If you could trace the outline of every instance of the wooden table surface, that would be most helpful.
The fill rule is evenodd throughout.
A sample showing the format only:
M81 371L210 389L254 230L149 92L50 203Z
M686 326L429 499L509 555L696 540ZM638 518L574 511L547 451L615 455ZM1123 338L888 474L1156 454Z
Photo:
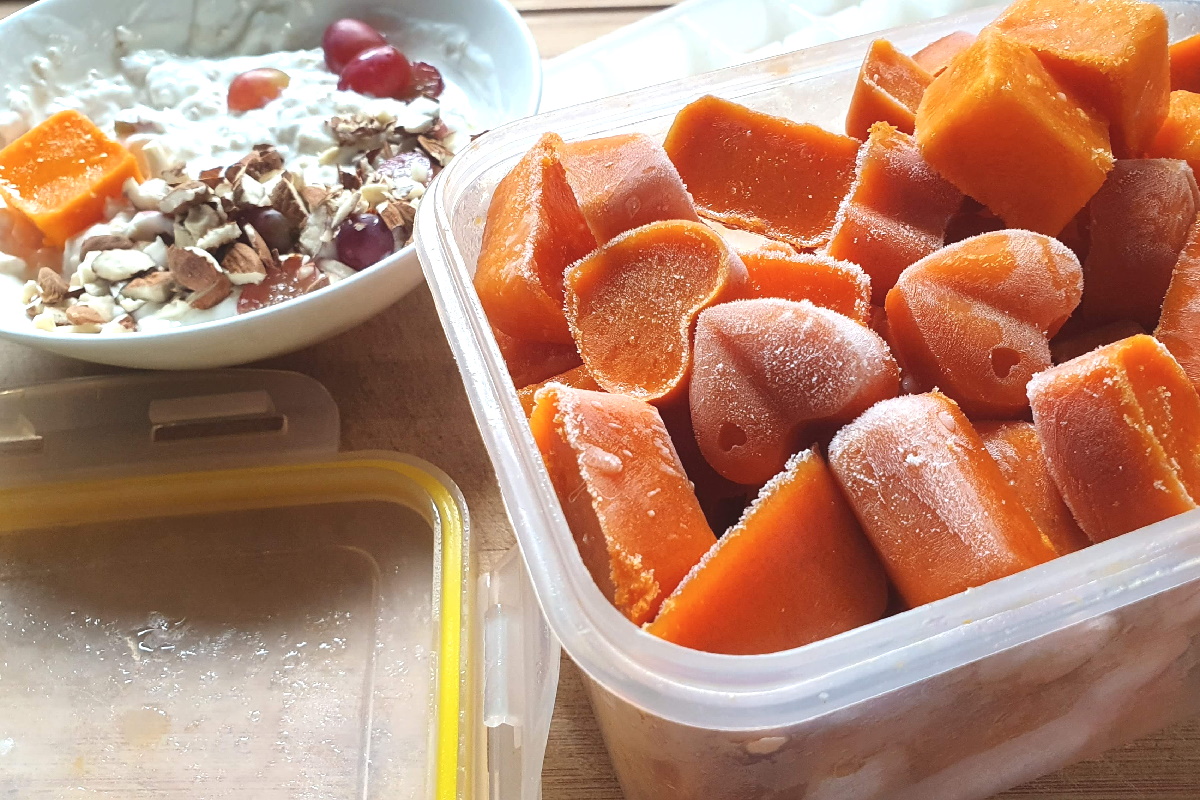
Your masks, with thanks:
M389 449L419 455L441 466L461 487L471 509L474 528L481 537L485 563L490 563L513 545L514 537L503 509L489 461L475 427L457 371L439 325L429 292L423 286L371 321L335 339L259 366L296 370L320 380L331 391L342 412L345 449ZM1191 720L1090 761L1073 766L999 796L997 800L1195 800L1200 799L1200 720ZM621 795L589 709L578 670L565 658L543 776L545 800L620 800ZM642 0L516 0L545 56L551 57L666 6ZM7 342L0 342L0 389L113 370L44 354ZM0 2L0 16L24 4L19 2Z

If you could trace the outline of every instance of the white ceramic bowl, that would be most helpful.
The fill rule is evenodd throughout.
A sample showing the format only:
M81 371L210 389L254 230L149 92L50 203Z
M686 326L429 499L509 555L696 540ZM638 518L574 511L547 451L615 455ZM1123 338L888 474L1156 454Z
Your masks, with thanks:
M464 47L439 45L436 54L427 43L397 37L396 43L415 58L434 61L473 98L493 109L486 122L491 126L535 113L541 94L541 63L530 31L506 0L140 0L43 0L0 21L0 84L13 85L28 83L32 61L53 46L63 53L64 69L84 74L88 69L115 72L115 34L122 25L143 36L141 44L183 54L212 56L230 52L261 52L318 47L323 29L333 19L350 16L375 21L385 31L401 30L405 19L457 26ZM375 315L420 284L423 276L413 247L409 246L354 276L315 293L248 314L151 333L87 334L42 332L10 312L0 316L0 336L73 358L127 367L158 369L192 369L234 365L293 351L342 332ZM491 59L493 70L478 69L479 56ZM196 26L204 26L206 36L193 35Z

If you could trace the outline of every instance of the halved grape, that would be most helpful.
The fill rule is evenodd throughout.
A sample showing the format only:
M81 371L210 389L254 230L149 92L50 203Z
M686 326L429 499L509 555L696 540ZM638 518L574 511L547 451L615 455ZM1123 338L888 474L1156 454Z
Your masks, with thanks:
M425 96L432 99L436 99L443 93L445 86L444 80L439 70L428 62L412 62L412 94Z
M282 92L290 83L290 76L281 70L270 68L256 68L235 76L230 83L227 100L229 110L233 112L243 112L260 108L280 96Z

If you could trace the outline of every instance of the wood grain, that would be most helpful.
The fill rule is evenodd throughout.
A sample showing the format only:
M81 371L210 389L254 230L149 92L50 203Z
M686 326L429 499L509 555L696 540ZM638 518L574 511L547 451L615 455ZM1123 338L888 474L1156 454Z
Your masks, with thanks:
M321 381L330 389L342 412L344 446L349 449L387 449L412 453L438 464L459 483L469 504L485 567L513 545L514 538L498 493L493 473L477 431L458 374L444 337L435 333L439 325L428 289L420 288L375 319L343 335L302 352L269 361L264 366L301 371ZM1200 796L1200 720L1193 720L1000 795L996 800L1197 800ZM592 716L578 669L565 656L544 773L544 800L622 800ZM518 0L545 56L552 56L642 17L658 7L634 0ZM45 354L0 341L0 389L111 370ZM0 17L24 5L20 2L0 2Z

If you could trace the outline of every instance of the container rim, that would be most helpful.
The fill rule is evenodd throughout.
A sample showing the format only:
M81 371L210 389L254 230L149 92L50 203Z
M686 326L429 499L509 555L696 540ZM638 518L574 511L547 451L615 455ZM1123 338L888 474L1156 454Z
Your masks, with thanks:
M415 244L497 478L538 598L551 629L582 671L612 694L656 717L707 730L761 731L832 713L1091 619L1200 578L1200 509L969 591L794 650L760 656L732 656L703 653L662 641L632 626L603 596L586 570L568 528L472 282L473 271L455 237L453 209L466 192L489 171L520 156L542 132L555 131L567 139L608 134L621 127L668 116L700 93L732 98L856 67L871 40L886 35L899 46L921 45L956 29L977 30L997 13L993 8L846 40L537 116L501 127L472 144L441 174L419 207Z

